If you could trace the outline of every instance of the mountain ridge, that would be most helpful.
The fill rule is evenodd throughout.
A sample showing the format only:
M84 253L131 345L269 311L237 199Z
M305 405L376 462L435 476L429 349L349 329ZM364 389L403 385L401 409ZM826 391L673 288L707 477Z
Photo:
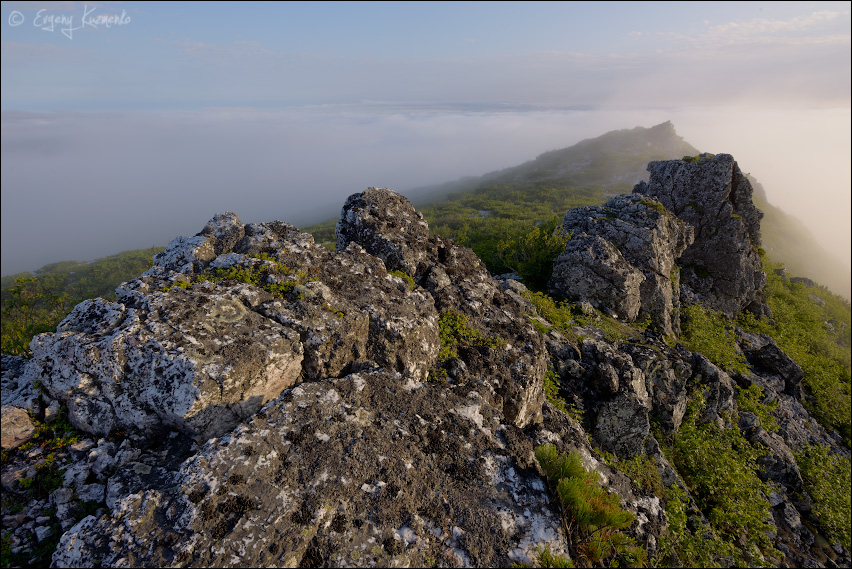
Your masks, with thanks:
M21 514L3 516L4 542L42 565L50 554L53 566L317 566L430 565L492 566L544 563L545 551L580 564L754 565L849 564L848 522L816 481L849 486L849 409L833 420L819 409L827 400L810 361L795 362L766 331L772 326L757 289L777 287L816 307L797 285L773 273L756 280L753 270L759 239L750 187L730 155L653 163L648 184L576 219L606 254L588 265L601 278L575 301L548 298L511 279L494 280L474 252L434 233L406 198L386 188L369 188L346 199L338 223L335 251L319 246L310 235L280 221L244 225L232 211L215 215L196 236L174 238L144 274L118 286L116 302L99 298L81 302L55 331L32 339L32 360L3 355L4 495ZM626 274L636 285L666 272L670 280L657 282L682 291L662 313L666 318L683 308L685 329L667 335L613 305L610 292ZM738 307L747 307L736 334L701 306L728 306L706 279L737 280ZM721 240L698 218L694 236L676 216L686 208L701 213L725 212L730 231ZM600 504L592 514L619 521L618 531L579 519L574 499ZM668 264L697 242L689 261L695 276L681 280ZM43 439L50 426L78 438L69 444ZM660 295L637 288L638 302L653 309ZM699 304L680 306L686 292ZM708 248L727 258L708 261ZM577 498L560 488L575 485Z

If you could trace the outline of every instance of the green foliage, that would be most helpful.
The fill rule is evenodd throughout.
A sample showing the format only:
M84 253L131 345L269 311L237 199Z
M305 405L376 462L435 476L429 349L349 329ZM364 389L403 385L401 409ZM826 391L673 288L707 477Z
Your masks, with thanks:
M598 476L596 471L587 471L583 466L578 453L561 454L551 445L543 445L535 449L536 458L547 476L549 486L555 493L562 508L575 557L579 562L589 566L611 565L619 560L632 567L644 566L648 554L620 531L630 526L636 516L620 508L618 496L607 492L597 484Z
M574 563L569 559L567 557L552 553L549 545L546 545L538 549L537 557L538 567L544 568L565 569L570 569L575 567Z
M559 396L559 384L558 379L553 369L548 365L543 381L543 386L545 397L551 404L564 413L568 413L567 405L565 400Z
M447 311L439 317L438 323L439 327L439 337L441 345L436 366L429 371L428 381L443 384L447 384L447 372L444 366L453 358L458 357L458 347L469 347L501 349L506 345L505 341L498 337L483 336L478 330L471 328L467 325L468 317L455 311Z
M525 234L502 240L498 244L498 257L501 262L521 276L522 280L529 286L536 288L545 288L552 274L554 260L565 248L570 236L557 231L557 219L550 222L536 227Z
M675 485L667 490L666 514L668 519L668 534L661 536L657 566L671 565L675 555L683 567L721 567L717 559L723 556L727 550L715 536L711 528L699 527L691 531L689 527L688 508L689 500L687 494L679 487Z
M401 278L407 282L409 289L413 291L417 286L414 278L410 275L403 271L398 270L389 271L390 275Z
M88 263L69 261L47 265L33 273L3 277L0 295L2 299L2 318L0 322L0 350L5 354L30 357L29 344L32 338L39 333L55 331L57 325L78 302L99 296L111 300L115 299L114 289L121 283L137 276L150 266L151 256L163 248L153 248L125 252Z
M35 468L36 472L34 478L20 478L19 483L23 489L29 489L33 492L34 496L41 499L48 498L53 491L63 485L64 481L64 469L60 469L55 463L55 455L51 453L40 463Z
M733 557L738 565L752 566L762 563L761 551L777 554L766 534L772 530L768 498L773 488L758 478L757 458L764 452L747 441L737 427L725 428L714 422L698 424L705 402L702 392L697 391L689 400L683 423L671 441L670 458L688 487L698 506L710 522L717 535L718 554Z
M554 213L562 213L575 207L600 203L606 199L607 190L600 186L576 187L569 182L557 180L545 180L520 183L486 183L469 191L451 194L443 200L420 208L433 233L454 240L461 245L469 247L475 252L493 274L504 273L514 269L506 264L506 260L513 257L512 251L517 251L520 259L537 254L528 247L537 241L546 242L549 238L545 225L555 226ZM538 262L533 262L527 266L534 267ZM532 271L539 273L547 268Z
M569 339L576 341L580 338L573 330L573 325L593 325L603 332L609 342L620 342L636 335L636 329L608 316L596 311L594 315L587 315L576 305L566 300L558 301L541 292L526 291L524 295L537 309L538 314Z
M745 374L749 371L744 355L739 351L731 325L725 319L721 314L696 304L681 306L681 326L682 330L681 341L689 350L701 353L716 365L730 373Z
M749 313L740 314L737 323L748 331L772 336L780 348L802 367L804 374L804 385L813 397L813 401L805 400L805 405L824 427L839 432L848 448L852 443L852 403L850 347L852 343L852 315L848 302L822 287L808 287L800 283L794 283L774 273L778 265L765 261L764 265L768 280L764 292L774 321L758 320ZM815 302L811 295L821 300L822 305Z
M772 413L777 407L777 401L771 401L764 404L765 398L763 388L755 384L752 384L746 389L737 386L737 405L740 410L752 413L760 419L761 425L764 429L770 432L776 432L779 428L775 418Z
M505 341L497 337L485 337L479 331L467 326L468 317L457 312L447 311L439 317L439 334L441 347L438 358L439 363L443 363L454 357L458 357L458 347L488 347L496 349L505 346Z
M662 497L666 497L666 489L662 481L662 477L656 462L653 458L643 455L637 455L627 460L618 460L614 466L619 470L630 477L636 484L646 491L657 496Z
M645 199L641 199L640 203L646 206L655 210L661 214L666 215L664 216L669 216L670 214L661 203L655 200Z
M264 253L261 253L250 257L265 262L248 266L233 266L225 268L217 268L205 271L197 275L188 281L178 281L161 291L166 292L176 287L187 289L197 282L208 281L212 282L229 281L235 281L250 284L272 293L275 297L281 297L292 292L297 285L302 284L307 275L297 267L288 266L278 262L276 258Z
M79 440L79 435L76 429L69 422L67 416L67 408L62 406L56 418L51 422L42 422L32 418L35 429L35 433L31 439L19 447L23 452L35 447L42 447L52 451L64 449Z
M805 483L805 488L814 500L813 511L820 524L830 538L844 546L848 550L852 546L850 542L852 513L850 505L850 496L852 496L852 484L850 484L850 472L852 468L849 458L836 454L832 454L827 446L814 445L809 447L794 456Z
M29 343L35 335L45 332L55 331L57 324L66 316L70 309L70 302L67 293L56 293L46 288L43 282L35 278L20 278L15 280L15 285L5 292L2 309L2 322L0 326L2 333L2 353L27 357L31 357L32 353L29 348Z

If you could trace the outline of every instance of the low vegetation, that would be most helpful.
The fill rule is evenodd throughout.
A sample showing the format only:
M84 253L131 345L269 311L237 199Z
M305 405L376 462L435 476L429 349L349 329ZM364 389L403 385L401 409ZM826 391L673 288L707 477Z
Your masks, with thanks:
M551 277L556 257L564 250L570 236L560 233L557 229L555 221L534 228L528 232L510 239L500 241L498 245L498 257L500 261L521 277L524 282L536 289L544 289Z
M827 446L810 446L795 456L805 484L805 489L814 500L813 511L820 525L830 538L840 543L849 550L852 545L852 528L852 507L849 500L852 495L852 486L850 482L850 473L852 469L850 458L831 453Z
M536 457L546 475L550 489L556 497L562 511L564 528L569 539L569 549L574 560L582 566L614 566L643 567L647 559L647 553L621 531L629 527L635 519L635 515L620 508L618 495L609 493L598 485L598 473L584 469L578 453L561 454L551 445L543 445L535 449ZM552 566L572 566L566 564L556 565L568 560L552 556L548 551L547 559L554 559Z
M730 373L744 374L748 372L748 366L744 356L737 346L733 326L719 313L696 304L681 306L681 326L682 332L680 340L690 351L701 353L714 364Z
M727 417L729 426L721 426L714 421L701 424L700 420L705 404L703 393L697 390L689 400L683 423L676 432L660 441L665 453L683 479L701 511L710 523L715 538L692 550L692 546L703 540L698 536L679 536L682 547L674 547L685 566L711 566L723 558L732 558L737 566L767 565L764 555L779 555L767 534L773 530L768 497L775 488L759 479L757 459L766 450L757 448L745 439L737 426L737 417ZM675 494L672 499L681 501L670 506L676 510L686 503Z
M30 357L29 342L38 333L52 331L77 303L83 300L100 296L109 300L115 300L115 288L121 283L136 277L151 266L152 256L164 248L153 248L127 251L88 263L69 261L46 265L34 273L23 273L3 277L1 282L2 318L0 322L0 348L4 354Z
M439 327L440 349L436 368L430 370L429 379L440 383L446 382L447 373L446 366L451 359L458 357L458 348L463 347L487 348L498 349L505 347L506 342L498 337L485 336L477 330L467 325L468 317L455 311L447 311L440 316L438 322Z
M809 287L776 274L779 265L765 260L765 270L768 280L764 293L772 313L772 319L757 319L746 311L739 316L736 324L751 332L766 334L774 338L779 347L801 366L804 373L804 384L813 399L804 402L809 411L826 427L839 433L847 447L852 446L852 390L850 386L852 331L852 313L848 302L822 287Z
M596 205L606 200L608 189L601 186L575 186L568 182L556 180L545 180L523 183L496 183L483 185L471 191L451 194L445 199L420 208L433 233L455 240L459 244L471 248L495 275L513 271L524 272L531 276L530 287L549 280L548 259L534 247L543 245L553 250L558 247L558 240L551 231L562 220L559 216L569 209L586 205Z
M296 286L303 283L307 275L297 267L293 267L280 263L273 257L262 253L248 257L263 262L245 266L235 266L207 270L195 276L190 280L180 281L163 290L167 291L177 287L188 289L195 283L207 281L213 282L226 281L234 281L250 284L267 291L278 297L283 296L293 291Z

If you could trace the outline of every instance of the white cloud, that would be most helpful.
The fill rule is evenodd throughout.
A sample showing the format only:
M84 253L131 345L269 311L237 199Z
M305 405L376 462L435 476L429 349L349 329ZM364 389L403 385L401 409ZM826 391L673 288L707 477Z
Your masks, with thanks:
M785 20L756 19L740 22L732 22L712 27L707 31L707 35L723 38L740 37L751 38L765 34L772 34L780 32L804 32L821 26L826 23L831 22L841 17L850 15L849 11L836 12L828 11L819 11L803 17L795 17Z

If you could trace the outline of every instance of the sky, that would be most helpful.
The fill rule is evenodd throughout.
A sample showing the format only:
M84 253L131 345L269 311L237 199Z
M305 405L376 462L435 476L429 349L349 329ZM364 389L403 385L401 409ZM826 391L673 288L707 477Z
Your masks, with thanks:
M848 272L851 263L852 115L850 2L725 2L405 3L2 2L1 16L0 109L2 116L2 275L32 270L61 259L86 261L130 249L164 245L177 235L194 235L216 212L235 211L245 223L280 219L300 226L335 217L347 196L373 185L404 191L512 166L607 131L672 121L679 135L702 151L729 153L765 186L769 201L802 220Z

